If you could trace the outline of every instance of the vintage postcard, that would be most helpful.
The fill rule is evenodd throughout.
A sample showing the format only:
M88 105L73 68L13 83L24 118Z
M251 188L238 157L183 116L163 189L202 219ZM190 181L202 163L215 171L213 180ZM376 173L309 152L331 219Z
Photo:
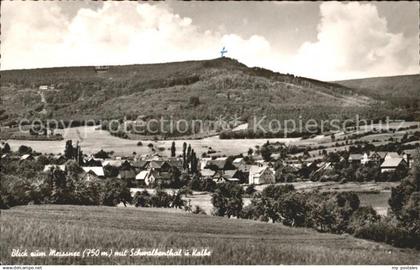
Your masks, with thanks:
M340 1L185 1L18 1L1 1L0 176L0 264L1 269L49 269L74 268L121 269L168 265L178 268L243 265L247 267L274 266L281 269L334 268L374 268L393 270L418 270L420 262L420 112L419 1L387 1L374 2Z

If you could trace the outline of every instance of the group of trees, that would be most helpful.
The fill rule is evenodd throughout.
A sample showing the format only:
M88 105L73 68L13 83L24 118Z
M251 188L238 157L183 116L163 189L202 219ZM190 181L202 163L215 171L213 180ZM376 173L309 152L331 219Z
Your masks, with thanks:
M187 207L187 201L182 198L184 195L191 194L185 189L180 189L172 194L170 194L159 188L156 188L154 193L152 195L146 190L136 192L133 198L132 203L137 207L146 207L169 208L177 208L181 209Z
M299 131L288 132L287 130L283 130L274 132L265 132L262 130L245 129L247 130L238 130L234 131L230 130L225 130L220 133L219 136L220 139L246 139L269 138L282 138L289 137L287 138L308 137L320 134L320 130L317 129L313 132L297 132Z
M353 181L357 182L376 181L386 182L395 181L400 181L406 177L408 173L408 169L404 167L400 167L394 171L385 172L381 172L380 166L380 162L370 162L366 164L354 163L348 160L350 153L349 151L328 152L324 150L322 152L322 161L331 163L328 167L319 169L315 166L309 168L305 161L300 160L302 165L300 169L286 164L282 161L290 154L291 147L276 147L267 141L259 150L259 152L265 161L270 161L274 163L274 168L276 172L276 182L294 182L303 179L308 179L312 181L319 181L323 182L327 181L344 182L348 182ZM364 153L358 148L351 148L351 153ZM273 153L279 153L279 159L273 162L272 155ZM320 164L320 160L314 160L311 165Z
M352 192L321 193L316 191L308 192L296 192L293 185L270 185L261 192L249 192L252 196L251 203L244 208L242 199L243 191L241 186L231 183L223 183L217 184L212 200L215 215L251 219L268 222L280 222L288 226L313 228L321 232L340 233L349 233L361 238L384 242L400 247L420 248L420 160L417 158L411 172L397 187L393 188L389 202L391 211L387 217L380 217L371 206L360 206L360 201L356 193Z
M188 148L186 142L184 142L183 145L182 160L183 158L183 168L189 172L193 173L191 174L196 174L198 171L198 164L199 162L196 154L194 150L189 143Z
M360 238L369 239L388 243L400 247L420 248L420 201L418 191L400 193L393 189L393 199L389 200L393 212L387 217L380 217L371 206L360 206L360 201L356 193L352 192L329 193L309 192L296 192L292 185L269 186L261 192L255 193L249 205L243 207L242 197L243 191L239 185L229 183L217 184L215 192L212 197L212 201L214 208L214 215L250 219L274 223L279 222L288 226L313 228L321 232L327 232L339 234L348 233ZM408 180L412 184L405 184L397 189L413 190L412 181Z
M79 165L82 165L83 163L83 153L81 149L79 144L77 142L76 146L73 146L72 140L67 140L66 143L64 152L64 156L69 160L76 160Z
M214 192L216 188L216 182L211 179L212 178L199 177L198 175L194 175L189 182L189 188L196 191L201 191Z
M114 206L122 202L125 204L131 201L131 194L125 182L119 179L108 179L99 181L94 179L88 181L80 176L84 172L75 161L71 160L66 163L66 171L62 171L57 167L53 168L48 172L44 173L34 170L30 175L23 172L15 173L2 174L0 198L0 208L7 208L18 205L24 205L29 203L38 204L48 203L57 204L96 205L103 205Z
M21 160L7 157L0 160L1 178L0 207L4 208L31 203L38 204L42 203L65 204L94 205L116 205L121 202L125 204L132 201L127 182L119 179L115 179L116 175L106 179L99 179L95 177L86 179L86 175L80 166L82 162L82 152L79 146L74 147L71 141L67 141L65 148L64 155L67 160L65 163L65 172L58 167L53 167L47 172L43 171L45 165L50 164L54 164L54 160L50 157L36 153L29 147L23 145L19 147L17 154L21 155L26 154L33 154L36 158ZM1 149L2 152L11 152L10 147L6 143Z
M393 171L387 171L381 172L380 163L372 162L367 164L353 163L345 159L338 160L341 155L337 153L329 153L326 157L326 161L331 163L329 167L318 171L314 171L310 173L308 178L312 181L318 181L323 182L328 181L343 182L365 182L369 181L386 182L393 182L400 181L406 177L408 173L408 168L404 167L400 167Z
M241 186L237 184L229 182L224 182L216 185L216 189L212 196L211 201L214 207L214 215L220 216L235 217L239 217L241 213L243 205L242 196L243 198L243 190Z

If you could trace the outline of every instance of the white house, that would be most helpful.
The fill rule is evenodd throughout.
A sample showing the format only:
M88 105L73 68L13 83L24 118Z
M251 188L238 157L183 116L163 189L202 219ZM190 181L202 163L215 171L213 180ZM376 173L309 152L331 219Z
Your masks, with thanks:
M103 177L105 176L104 172L103 167L99 166L94 166L90 167L82 167L83 170L87 173L92 173L97 176L99 177Z
M200 164L200 170L204 170L205 168L208 164L208 162L212 159L210 158L201 158L199 162Z
M156 178L154 173L150 170L143 170L138 173L135 178L138 183L140 184L144 184L148 186L156 181Z
M243 158L237 158L233 160L232 164L237 168L242 165L246 163L245 162Z
M251 166L249 172L249 184L253 184L257 185L262 184L271 184L275 183L275 178L274 171L270 168L267 166Z
M30 154L25 154L23 155L22 155L20 159L21 161L24 160L33 160L34 159L32 155Z
M108 165L115 167L121 167L122 163L123 165L124 160L118 159L120 160L114 159L107 159L102 161L102 166L104 167Z
M394 171L400 168L403 169L403 168L407 168L409 167L407 162L404 158L397 155L387 155L384 160L380 167L381 168L381 172L392 171Z
M47 172L52 170L53 168L58 167L61 171L65 171L66 170L66 166L65 165L61 165L49 164L50 165L45 165L43 171L43 172Z

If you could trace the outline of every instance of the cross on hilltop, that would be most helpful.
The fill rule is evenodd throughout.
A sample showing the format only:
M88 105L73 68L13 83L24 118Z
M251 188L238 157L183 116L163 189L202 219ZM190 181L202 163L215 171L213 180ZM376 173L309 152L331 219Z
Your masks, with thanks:
M220 51L222 59L224 56L224 54L228 52L225 48L224 46L223 49Z

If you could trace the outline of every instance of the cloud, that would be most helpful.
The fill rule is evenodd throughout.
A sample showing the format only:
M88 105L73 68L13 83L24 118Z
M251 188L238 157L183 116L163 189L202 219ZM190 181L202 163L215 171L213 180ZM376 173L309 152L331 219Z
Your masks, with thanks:
M246 38L236 33L221 34L217 26L206 30L195 26L193 19L174 13L167 3L105 2L95 9L87 8L80 8L75 15L69 16L61 9L60 2L44 1L31 2L25 1L7 1L2 4L2 22L1 69L31 68L61 66L102 65L167 62L196 59L209 59L219 57L219 50L226 45L228 55L250 66L259 66L277 71L326 80L333 80L360 77L393 75L419 72L417 37L406 37L402 34L388 32L386 19L379 16L377 9L373 4L326 2L320 5L321 18L316 41L303 43L294 55L285 55L264 37L256 34Z
M165 3L156 4L125 2L105 2L103 6L97 10L87 9L80 9L74 17L66 20L57 4L53 3L27 3L9 2L6 9L4 22L6 26L2 46L2 69L82 65L98 65L140 63L162 62L197 59L219 58L219 51L223 45L228 47L232 57L238 57L253 66L257 57L247 57L246 51L251 51L255 56L263 53L269 45L268 41L257 35L245 39L235 34L222 35L218 32L210 31L199 31L190 18L174 14ZM30 14L38 14L41 16L34 16Z
M353 77L378 76L413 73L419 72L418 59L418 42L414 37L410 38L404 37L402 33L391 33L387 28L387 22L385 18L379 16L376 6L369 4L362 4L355 2L345 4L337 2L325 2L320 5L321 21L318 27L317 42L305 42L300 48L293 62L294 69L303 75L326 79L344 79Z

